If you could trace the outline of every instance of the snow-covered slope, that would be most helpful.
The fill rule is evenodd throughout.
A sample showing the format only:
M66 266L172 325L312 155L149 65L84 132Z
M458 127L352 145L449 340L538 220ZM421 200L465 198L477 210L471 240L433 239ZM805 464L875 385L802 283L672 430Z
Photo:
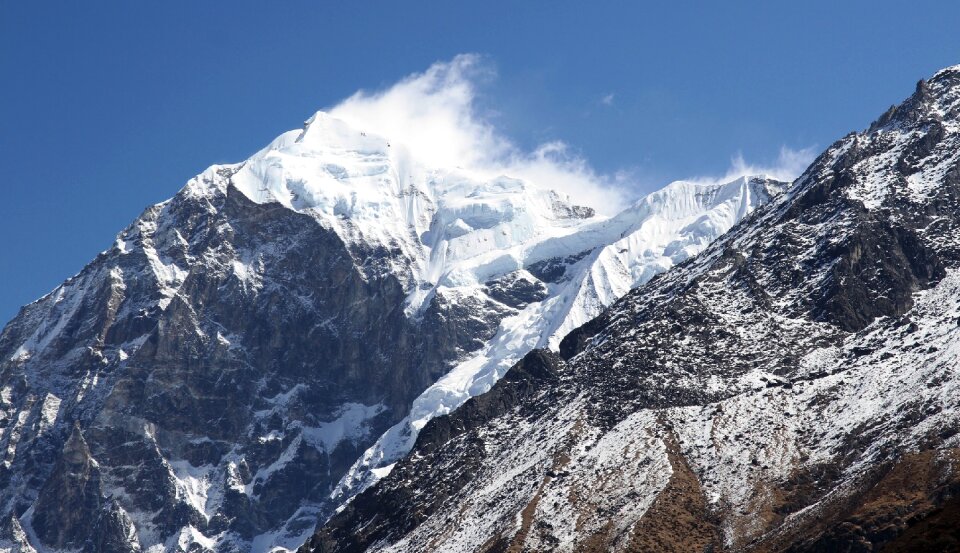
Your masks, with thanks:
M117 237L115 244L55 291L23 309L0 335L0 541L43 551L261 551L299 546L319 520L387 469L408 448L423 424L491 388L511 364L535 347L557 347L561 338L638 284L692 256L777 192L782 184L763 178L744 178L721 184L674 183L614 217L601 217L549 190L549 185L455 168L429 167L412 158L399 137L378 137L319 112L300 129L286 133L243 163L213 166L189 182L174 198L150 208Z
M760 177L743 177L724 184L702 184L677 181L647 196L614 218L581 227L576 232L544 240L517 254L519 268L511 278L545 285L540 301L531 301L518 313L502 320L495 336L425 391L415 400L407 417L389 430L360 458L341 482L334 495L338 505L388 473L393 464L410 450L421 428L432 418L449 413L471 397L484 393L517 361L534 348L557 348L561 339L571 330L590 320L632 288L696 254L757 207L782 190L786 184Z
M960 410L957 402L960 374L960 68L943 69L863 132L847 135L827 149L788 190L753 213L694 258L635 289L560 341L560 354L538 349L523 357L487 392L424 425L410 454L326 523L302 551L842 551L955 551L960 543Z

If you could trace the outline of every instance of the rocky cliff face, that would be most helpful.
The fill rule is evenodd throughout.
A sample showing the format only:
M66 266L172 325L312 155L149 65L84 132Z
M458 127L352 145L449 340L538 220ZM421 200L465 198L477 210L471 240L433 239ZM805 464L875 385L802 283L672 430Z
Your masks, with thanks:
M460 326L447 323L455 309L485 313L485 303L447 307L436 303L416 325L404 312L405 291L397 278L389 274L369 276L354 262L354 254L383 259L386 252L353 250L310 218L275 205L258 206L226 184L230 170L207 174L169 203L151 209L119 238L117 245L51 295L25 309L3 334L3 391L5 463L0 471L8 517L31 509L30 523L40 543L53 547L80 547L101 535L92 523L114 511L132 516L143 545L203 542L202 535L222 535L242 543L274 528L295 534L316 523L316 507L329 493L332 480L349 467L367 441L394 422L413 396L436 379L459 353L493 331L499 310Z
M470 399L459 409L424 426L412 451L384 479L362 493L323 526L302 551L865 551L954 550L960 548L958 509L960 433L960 183L960 66L941 71L863 132L848 135L828 148L788 191L754 213L696 257L642 285L560 342L560 354L531 352L486 394Z
M408 449L422 424L491 388L515 361L535 347L556 346L564 333L595 315L634 285L696 253L784 187L782 183L754 177L716 185L676 183L613 218L599 217L552 192L515 179L426 167L409 157L400 141L370 136L321 113L241 164L211 167L168 201L149 208L87 267L48 295L22 309L0 335L0 547L29 551L262 551L299 546L314 530L317 520L381 476Z

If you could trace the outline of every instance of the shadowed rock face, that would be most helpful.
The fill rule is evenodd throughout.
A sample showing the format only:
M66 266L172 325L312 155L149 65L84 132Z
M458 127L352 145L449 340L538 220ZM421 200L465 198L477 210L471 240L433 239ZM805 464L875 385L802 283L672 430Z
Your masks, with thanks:
M860 551L955 550L957 505L960 367L960 66L942 71L866 130L843 138L823 153L785 195L756 212L695 258L643 285L561 342L562 360L546 352L527 355L496 387L424 429L411 453L385 478L328 521L302 551Z
M74 426L73 431L64 446L60 457L51 475L40 492L35 505L37 515L33 517L33 529L44 542L55 548L75 548L83 546L90 530L96 525L100 508L101 496L100 492L101 480L99 468L91 456L89 448L78 426Z
M225 536L224 547L246 547L243 542L270 530L286 532L294 539L313 528L333 484L377 435L401 418L413 397L449 369L451 363L489 338L509 308L481 297L455 303L438 294L418 319L404 315L405 290L396 276L378 265L396 257L395 252L346 244L310 217L273 204L255 205L230 185L230 169L208 176L200 194L190 186L171 201L151 208L118 238L118 243L52 294L24 308L0 336L0 451L0 505L7 521L0 539L11 540L23 521L45 546L110 552L131 551L173 539L191 532Z

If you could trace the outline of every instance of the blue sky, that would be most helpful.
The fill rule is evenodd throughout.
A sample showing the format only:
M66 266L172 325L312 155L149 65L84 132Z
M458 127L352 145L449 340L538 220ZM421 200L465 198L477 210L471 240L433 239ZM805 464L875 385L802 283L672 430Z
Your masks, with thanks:
M155 5L139 2L7 2L0 3L0 156L3 172L0 224L0 319L9 320L20 306L50 290L111 244L114 236L148 205L173 195L189 178L211 164L242 160L282 131L298 127L314 110L332 107L361 88L372 93L465 53L477 53L481 70L468 75L471 115L521 152L534 152L541 145L563 140L567 155L635 197L678 178L724 176L737 156L752 166L777 168L782 151L819 150L847 132L860 128L911 92L917 80L944 66L960 63L960 4L948 2L581 2L171 2Z

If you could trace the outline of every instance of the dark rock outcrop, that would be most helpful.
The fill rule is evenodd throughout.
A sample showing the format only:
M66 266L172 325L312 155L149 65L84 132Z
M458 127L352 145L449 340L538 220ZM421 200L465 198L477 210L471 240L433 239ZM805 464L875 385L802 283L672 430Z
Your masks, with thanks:
M32 525L38 536L47 544L55 548L70 549L82 547L91 536L93 530L97 525L101 507L101 478L98 464L92 457L79 425L74 425L72 432L64 445L62 453L50 476L41 490L34 505L36 515L32 519Z
M462 478L436 481L441 486L430 489L427 498L410 496L410 491L403 488L392 488L390 493L384 494L369 490L358 495L345 508L344 513L361 513L382 510L385 515L373 523L359 527L347 525L337 526L337 521L350 521L350 516L337 516L322 534L318 534L304 547L318 551L363 551L371 544L402 535L435 512L469 480L471 474L481 467L485 459L482 443L466 435L516 408L526 399L559 380L565 364L556 354L545 350L534 350L515 365L485 394L472 398L453 413L433 419L420 431L414 450L423 455L433 454L440 457L434 469L439 475L448 462L457 462L456 470ZM400 461L393 470L391 478L416 479L423 477L421 465ZM461 442L456 456L445 456L445 446L456 440Z

